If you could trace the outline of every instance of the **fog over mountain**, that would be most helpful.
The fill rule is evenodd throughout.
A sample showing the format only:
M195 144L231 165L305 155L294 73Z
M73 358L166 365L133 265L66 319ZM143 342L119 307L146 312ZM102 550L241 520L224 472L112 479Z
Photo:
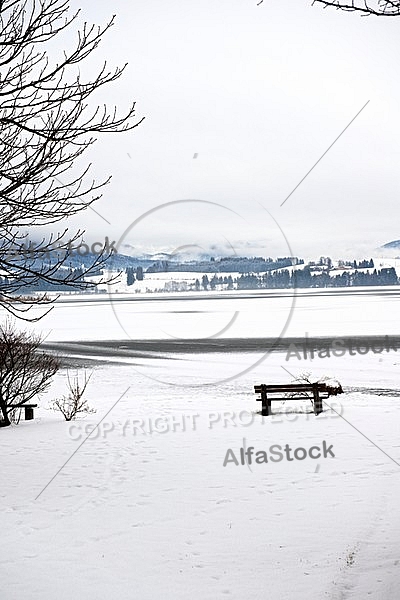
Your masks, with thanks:
M362 18L357 14L324 9L308 0L257 3L251 0L186 0L129 2L100 0L84 5L80 19L102 23L114 12L117 21L99 48L97 60L107 59L110 66L128 62L127 72L112 89L104 89L101 99L122 110L135 99L138 118L147 117L140 127L124 135L110 136L96 144L87 157L93 164L90 174L102 181L108 173L114 176L102 199L69 225L86 230L88 239L95 241L108 237L134 246L133 254L171 252L183 245L198 245L208 250L213 244L240 255L356 256L362 258L398 234L398 171L400 124L400 83L398 77L398 20L381 18ZM290 252L282 232L291 246Z

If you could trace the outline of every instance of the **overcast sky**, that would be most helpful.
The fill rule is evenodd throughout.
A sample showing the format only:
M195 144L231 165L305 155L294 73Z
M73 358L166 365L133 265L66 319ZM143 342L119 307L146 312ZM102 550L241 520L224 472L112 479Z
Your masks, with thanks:
M144 250L173 250L182 245L193 245L219 252L273 256L291 253L302 256L329 254L336 257L369 254L378 245L400 237L399 201L400 65L400 19L365 17L311 5L311 0L265 0L259 7L254 0L119 0L92 0L81 7L86 20L102 23L115 11L118 20L97 51L97 62L107 59L111 66L129 62L125 75L99 99L126 109L131 99L136 101L138 118L146 116L144 123L132 132L103 138L90 153L94 176L114 175L95 208L102 218L89 209L70 225L86 227L88 240L119 239L138 253ZM368 101L367 105L332 148L286 202L280 206L303 177ZM177 203L156 209L162 205L186 199L204 201Z

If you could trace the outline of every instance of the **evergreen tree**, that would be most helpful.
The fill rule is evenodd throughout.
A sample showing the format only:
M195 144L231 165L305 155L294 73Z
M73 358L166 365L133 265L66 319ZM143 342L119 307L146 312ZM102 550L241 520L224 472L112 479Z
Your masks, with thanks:
M133 285L135 281L135 277L133 267L127 267L126 271L127 279L127 286L129 286Z

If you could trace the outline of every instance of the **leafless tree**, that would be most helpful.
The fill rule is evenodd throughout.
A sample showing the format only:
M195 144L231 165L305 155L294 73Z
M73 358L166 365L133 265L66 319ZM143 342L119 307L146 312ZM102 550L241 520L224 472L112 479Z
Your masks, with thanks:
M68 371L67 373L68 385L69 391L68 395L65 395L53 402L53 409L60 411L63 415L66 421L75 420L78 414L91 414L96 412L96 410L89 407L87 399L82 399L92 374L87 377L86 372L85 371L83 382L80 382L78 372L72 381L71 381Z
M27 403L39 397L50 385L51 379L60 367L59 359L40 350L42 340L40 336L24 331L17 331L11 321L0 327L0 410L1 414L0 427L10 426L10 415Z
M88 80L81 75L81 66L98 47L104 36L114 23L114 17L102 27L85 24L75 31L76 40L72 49L55 56L55 40L72 33L80 16L80 11L71 14L68 0L0 0L0 305L23 319L32 304L23 290L44 281L48 284L64 283L71 288L83 289L95 285L68 270L69 244L83 237L82 230L70 235L67 229L49 238L45 238L26 255L23 250L26 240L24 231L29 231L32 227L55 224L88 208L100 197L102 188L111 178L98 182L88 179L90 164L77 171L73 168L87 149L93 145L99 135L130 130L138 126L143 119L135 120L135 102L121 116L116 109L98 105L93 99L104 87L117 81L127 66L110 70L106 63ZM84 274L89 275L98 270L109 256L102 252ZM59 254L52 263L43 262L43 256L56 246ZM49 303L50 299L44 294L33 301L35 303Z
M371 15L380 16L400 16L400 0L348 0L350 1L342 0L314 0L313 3L322 4L325 8L330 7L346 11L354 12L358 12L365 16Z

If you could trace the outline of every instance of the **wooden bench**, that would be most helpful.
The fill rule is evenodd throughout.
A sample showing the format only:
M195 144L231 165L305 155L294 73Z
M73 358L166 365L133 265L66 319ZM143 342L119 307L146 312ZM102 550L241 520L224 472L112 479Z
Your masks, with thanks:
M328 398L329 394L325 383L314 383L312 384L294 384L272 385L267 385L263 384L254 386L255 393L262 395L256 400L262 402L262 408L261 415L266 416L271 415L271 401L281 401L304 400L308 398L313 401L315 415L319 414L323 411L322 402L324 399ZM291 395L281 396L286 393Z
M13 410L19 410L24 409L24 420L33 420L34 418L34 409L39 405L35 404L21 404L14 407ZM4 422L4 420L0 418L0 422ZM18 419L17 422L19 422L20 418L18 415Z
M34 418L34 408L35 408L39 405L35 404L22 404L20 408L24 408L24 419L27 420L33 420Z

